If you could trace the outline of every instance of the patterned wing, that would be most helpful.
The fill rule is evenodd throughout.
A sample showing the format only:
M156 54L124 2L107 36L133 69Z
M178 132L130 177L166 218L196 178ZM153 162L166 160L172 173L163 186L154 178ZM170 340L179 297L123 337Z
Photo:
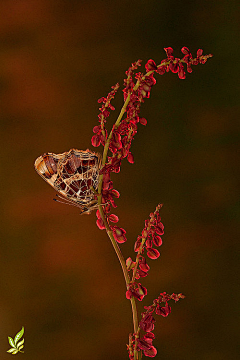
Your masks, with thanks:
M41 156L35 161L35 169L49 184L63 196L77 204L84 212L89 210L96 205L97 202L91 188L92 187L97 190L99 179L99 172L101 164L101 155L93 152L87 149L86 151L81 150L71 149L70 151L62 154L58 154L48 153Z
M58 191L58 190L55 185L56 177L57 179L58 169L58 163L65 157L67 153L66 152L62 154L46 153L43 154L43 155L37 158L34 164L35 169L40 176L51 185L54 189Z
M83 151L72 149L66 155L58 164L58 175L55 182L55 185L59 192L63 194L68 198L78 203L83 206L90 206L92 201L94 200L94 195L91 189L92 186L96 190L97 190L99 178L99 170L101 159L101 155L88 151L90 150Z

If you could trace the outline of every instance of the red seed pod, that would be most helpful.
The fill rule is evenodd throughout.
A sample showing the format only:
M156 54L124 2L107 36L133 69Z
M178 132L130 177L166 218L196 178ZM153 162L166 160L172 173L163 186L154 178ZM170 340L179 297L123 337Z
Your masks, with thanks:
M159 236L156 235L152 237L153 241L153 242L155 246L161 246L162 244L162 238Z
M117 215L113 214L111 214L108 219L109 219L109 221L116 223L120 220L119 219Z
M163 75L165 72L167 67L164 65L162 65L158 67L157 73L161 75Z
M157 70L157 67L155 62L153 61L155 60L149 59L145 66L147 72L153 70Z
M160 255L159 251L157 249L149 248L147 250L147 256L152 259L157 259Z
M149 273L140 269L138 269L136 275L136 277L134 278L138 279L142 277L146 277L148 274Z
M148 236L145 243L146 248L152 248L152 241L150 237Z
M165 51L169 59L170 58L175 58L171 55L173 54L173 49L170 47L166 48L164 48Z
M143 257L141 257L139 261L139 267L141 270L146 271L146 272L150 270L150 266L146 263L146 259Z
M178 77L181 79L185 79L186 78L186 74L184 70L184 68L181 62L179 65Z
M155 228L155 232L159 235L163 235L164 233L164 226L160 221L157 226Z
M94 135L91 140L91 142L94 147L98 147L100 144L100 137L98 135Z
M138 238L136 242L135 241L134 250L136 252L138 252L140 248L142 241L141 242L141 238L142 237Z
M171 312L171 308L166 301L166 305L164 307L159 305L157 306L155 311L157 315L162 315L160 316L167 317Z
M120 228L116 226L114 226L113 228L112 226L113 235L115 239L118 243L123 243L127 240L125 236L126 231L122 228Z
M98 99L97 102L100 103L105 102L106 98L104 97L102 97Z
M115 189L113 189L112 188L111 193L114 197L119 198L120 197L120 193Z
M96 211L96 215L98 219L101 219L101 215L99 209Z
M126 258L126 266L128 270L130 270L135 266L136 262L133 262L133 261L130 256L127 260Z
M141 319L143 320L141 320L139 325L142 330L146 332L152 332L150 331L154 330L154 324L156 321L152 315L151 314L147 314Z
M99 219L97 219L96 223L99 229L101 230L105 229L105 226L103 221L100 217Z

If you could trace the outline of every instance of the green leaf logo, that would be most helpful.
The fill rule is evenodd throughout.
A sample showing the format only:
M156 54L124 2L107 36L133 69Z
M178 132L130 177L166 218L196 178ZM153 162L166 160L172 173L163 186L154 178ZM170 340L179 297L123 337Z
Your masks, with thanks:
M20 341L19 341L22 337L24 333L24 327L22 327L22 329L15 335L14 340L10 337L8 337L9 344L13 347L6 352L13 354L17 354L18 352L25 353L22 350L24 346L24 339L23 339Z

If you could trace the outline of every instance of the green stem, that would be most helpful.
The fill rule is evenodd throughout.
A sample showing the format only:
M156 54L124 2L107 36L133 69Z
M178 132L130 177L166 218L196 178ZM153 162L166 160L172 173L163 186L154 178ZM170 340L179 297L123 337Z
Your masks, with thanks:
M131 281L128 272L125 262L124 258L118 245L114 238L113 233L109 226L104 213L103 209L101 205L102 199L102 195L98 196L99 211L105 226L106 230L114 249L122 268L123 273L125 280L127 290L129 285ZM118 127L120 123L128 105L131 97L132 92L137 90L140 85L140 81L138 80L133 89L128 95L126 99L118 117L109 135L104 148L102 162L102 167L105 165L107 157L109 147L112 136L114 129ZM134 297L130 298L131 303L133 318L134 334L138 335L139 331L138 322L138 316L136 302ZM141 360L141 351L137 351L137 342L134 351L134 360ZM103 175L100 175L99 179L98 194L101 194L102 189ZM141 79L144 80L145 76L148 76L155 71L150 71Z
M106 229L106 231L109 237L117 256L121 265L123 272L126 285L127 289L130 282L130 279L126 265L125 260L117 243L115 239L114 238L113 233L108 224L104 214L103 209L100 205L99 207L99 211L100 213ZM134 333L136 333L138 329L138 317L136 303L134 296L130 300L131 302L133 317Z

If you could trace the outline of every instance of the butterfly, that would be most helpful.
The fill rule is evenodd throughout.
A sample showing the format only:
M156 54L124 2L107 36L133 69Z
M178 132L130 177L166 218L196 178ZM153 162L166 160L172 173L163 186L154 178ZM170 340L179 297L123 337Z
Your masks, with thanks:
M45 153L36 159L34 166L37 173L55 189L60 195L56 194L62 201L55 199L54 200L79 207L81 211L81 214L90 214L94 208L98 207L96 197L91 187L97 191L99 180L99 174L102 158L101 154L93 152L88 149L86 151L82 150L72 149L69 151L61 154Z

